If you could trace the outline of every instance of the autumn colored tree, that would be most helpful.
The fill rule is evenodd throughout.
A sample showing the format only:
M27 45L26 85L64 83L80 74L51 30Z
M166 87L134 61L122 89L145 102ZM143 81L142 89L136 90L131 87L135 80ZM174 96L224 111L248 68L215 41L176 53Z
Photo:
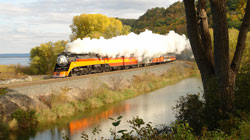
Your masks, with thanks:
M74 24L70 25L72 32L71 36L70 37L72 41L78 38L82 38L81 39L86 37L95 38L99 38L102 36L105 38L109 38L120 35L127 34L130 32L130 28L127 26L123 26L122 22L120 20L113 18L111 18L101 14L82 14L78 16L75 16L73 19L73 23Z
M238 37L236 50L232 61L230 65L229 52L229 45L228 30L227 13L226 0L209 0L210 2L213 21L213 33L214 43L213 41L214 50L212 50L212 43L210 33L208 27L208 20L206 8L206 0L198 0L197 6L195 6L195 0L184 0L185 10L186 11L187 29L188 35L194 55L196 61L201 74L205 95L206 103L213 102L207 98L212 94L216 94L219 99L219 108L214 108L214 110L218 110L224 116L231 110L233 106L235 86L235 79L237 75L240 65L244 50L246 46L246 42L247 34L250 24L250 0L247 0L247 2L243 18ZM213 89L213 92L210 90Z
M60 53L64 50L67 43L67 41L61 40L62 41L44 43L40 44L40 46L35 47L31 49L30 54L31 64L30 62L30 67L33 74L52 74L53 71L56 63L57 55Z

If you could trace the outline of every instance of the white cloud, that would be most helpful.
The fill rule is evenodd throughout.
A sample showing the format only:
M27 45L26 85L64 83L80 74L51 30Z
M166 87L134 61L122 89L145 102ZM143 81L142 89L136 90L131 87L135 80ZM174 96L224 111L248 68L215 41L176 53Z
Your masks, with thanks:
M125 18L137 18L143 14L148 9L156 7L166 7L178 0L104 0L76 0L78 1L66 0L11 0L13 1L0 2L0 53L25 53L30 51L30 49L44 42L62 40L67 40L71 32L69 26L72 22L73 16L78 15L82 13L99 13L107 15L107 16Z
M30 12L31 11L27 8L26 8L12 4L4 3L0 3L0 10L1 8L0 13L0 15L15 16L23 15Z

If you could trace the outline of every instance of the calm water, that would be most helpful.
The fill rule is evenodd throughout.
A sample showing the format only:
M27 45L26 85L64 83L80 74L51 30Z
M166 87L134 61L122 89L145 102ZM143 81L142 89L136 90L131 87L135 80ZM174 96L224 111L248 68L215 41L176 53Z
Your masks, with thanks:
M13 64L28 65L29 63L29 57L25 57L15 58L12 57L8 58L0 58L0 65L8 65Z
M129 125L126 121L131 119L136 116L139 116L144 119L145 123L150 121L156 126L160 126L160 124L169 124L176 119L175 118L172 108L176 103L176 100L181 96L185 95L189 93L196 93L201 92L202 88L201 80L196 78L190 78L181 81L175 84L144 95L139 96L116 104L110 105L97 109L91 111L83 114L81 114L81 118L70 122L66 126L55 127L51 129L46 130L42 132L37 132L33 138L30 138L30 140L61 140L63 135L66 134L70 137L71 140L77 140L81 139L81 132L85 131L90 135L93 129L93 128L99 125L102 130L100 136L104 136L105 138L109 138L110 134L109 129L114 127L110 124L113 122L107 118L112 117L117 117L121 115L124 116L121 123L117 130L122 129L129 129ZM99 139L98 137L95 138Z
M28 65L29 63L29 54L0 54L0 65L8 65L13 64Z

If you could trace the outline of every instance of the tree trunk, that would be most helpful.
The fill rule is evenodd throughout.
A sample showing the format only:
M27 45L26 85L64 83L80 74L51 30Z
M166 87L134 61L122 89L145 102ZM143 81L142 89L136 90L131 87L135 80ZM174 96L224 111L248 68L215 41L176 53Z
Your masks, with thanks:
M198 15L199 13L198 17L200 18L200 25L202 44L203 44L205 53L207 58L210 64L214 65L214 62L212 58L213 58L212 45L211 36L209 30L208 19L206 11L206 0L198 0Z
M246 41L248 30L250 26L250 0L247 1L245 16L244 14L244 16L238 37L238 38L235 54L233 60L231 64L231 69L236 73L238 72L240 65L241 60L243 53L244 50L246 46Z
M245 48L245 43L247 35L248 30L250 26L250 0L247 0L246 10L239 33L238 40L234 57L234 58L230 67L229 62L229 45L228 30L227 21L226 4L226 0L210 0L213 19L214 41L214 55L212 55L212 51L211 38L208 27L206 12L206 0L198 0L198 18L196 14L195 0L184 0L185 9L186 13L187 27L188 35L194 56L201 74L204 90L205 98L206 102L210 102L210 99L206 98L206 94L217 94L219 98L219 104L220 102L219 110L221 110L222 115L226 117L227 112L231 111L234 99L235 80L240 64L243 52ZM212 87L214 90L210 92Z
M209 89L209 79L214 76L214 70L212 65L208 59L210 57L207 57L206 52L207 49L202 45L202 40L201 42L200 34L198 26L196 12L194 2L194 0L184 0L184 2L186 13L187 27L188 35L194 56L201 74L204 91L206 94Z
M229 60L229 47L228 28L227 24L226 5L226 0L210 0L213 19L214 39L214 63L215 75L216 79L218 82L218 93L220 96L220 105L222 110L226 112L227 112L231 109L233 100L231 93L232 95L234 91L230 91L229 81L230 77Z

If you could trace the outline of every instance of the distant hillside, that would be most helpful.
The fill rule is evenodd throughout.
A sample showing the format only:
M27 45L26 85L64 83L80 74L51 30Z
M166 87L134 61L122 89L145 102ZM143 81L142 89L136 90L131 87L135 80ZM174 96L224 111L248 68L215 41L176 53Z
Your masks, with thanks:
M143 15L138 18L140 19L120 19L123 23L123 24L131 26L131 31L137 33L143 32L146 29L152 30L153 32L161 34L165 34L172 30L180 34L186 34L186 25L185 12L184 3L182 2L176 2L167 8L160 8L158 7L147 10L147 12ZM239 29L243 15L244 11L244 7L246 3L242 0L229 0L227 1L228 13L228 24L229 28L234 28ZM209 19L209 26L212 27L212 18L210 6L208 1L207 6L207 12Z
M143 15L138 18L140 19L120 19L123 23L123 24L131 26L132 33L133 32L138 33L142 32L146 29L152 30L153 32L161 34L165 34L169 32L170 30L174 30L178 33L180 34L184 34L186 33L185 16L185 11L183 2L176 2L169 7L167 8L160 8L158 7L147 10L147 12Z

